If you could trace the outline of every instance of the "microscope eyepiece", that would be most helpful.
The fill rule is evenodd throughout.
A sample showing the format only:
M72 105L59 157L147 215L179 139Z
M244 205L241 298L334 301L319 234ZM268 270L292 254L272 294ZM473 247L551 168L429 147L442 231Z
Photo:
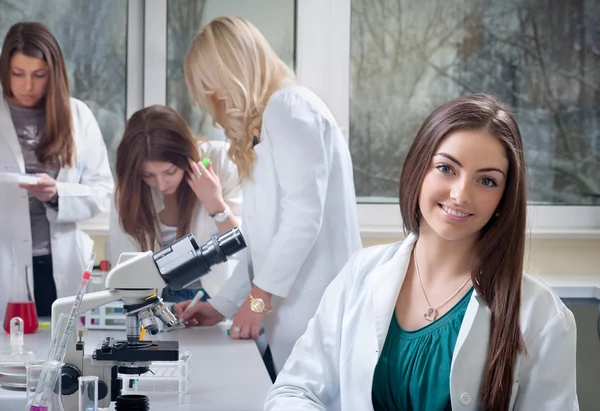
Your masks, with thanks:
M188 234L169 246L155 253L153 257L160 274L172 290L180 290L193 283L209 272L213 266L227 261L229 257L247 247L244 238L239 228L235 228L219 236L213 237L200 247L192 234Z

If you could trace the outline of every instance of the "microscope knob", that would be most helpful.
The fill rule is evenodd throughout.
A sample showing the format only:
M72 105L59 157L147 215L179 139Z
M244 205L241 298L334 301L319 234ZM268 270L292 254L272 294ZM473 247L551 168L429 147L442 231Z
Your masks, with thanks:
M98 383L98 400L101 400L105 398L108 394L108 386L106 382L102 380L99 380Z
M74 393L78 390L78 377L82 375L76 366L70 365L65 365L62 369L62 376L61 380L62 388L62 395L70 395Z

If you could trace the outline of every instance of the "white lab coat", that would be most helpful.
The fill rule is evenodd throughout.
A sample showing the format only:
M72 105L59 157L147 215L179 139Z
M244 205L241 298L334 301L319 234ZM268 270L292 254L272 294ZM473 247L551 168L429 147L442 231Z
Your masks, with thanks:
M201 157L207 157L211 159L213 169L220 179L224 200L229 207L233 215L240 218L242 210L242 190L239 182L237 168L227 157L227 144L221 141L203 141L198 146ZM109 260L115 265L121 253L142 251L136 241L128 234L124 232L120 224L117 208L113 201L109 230ZM191 224L191 231L201 246L210 239L212 235L218 234L219 230L213 219L206 210L202 203L198 201L193 212ZM224 263L214 266L210 272L201 278L201 284L210 297L218 294L224 283L229 279L238 260L235 256ZM163 210L164 206L162 194L157 189L152 189L153 204L157 213ZM185 178L181 184L187 184Z
M240 264L221 293L209 301L217 310L230 319L247 298L252 279L255 285L272 294L273 312L265 315L264 327L277 372L281 369L295 342L304 332L308 322L315 312L325 289L354 251L361 247L351 160L348 146L330 111L318 97L304 87L293 85L280 89L271 96L264 112L260 142L254 148L257 158L250 177L243 181L244 205L242 230L249 248L243 255L246 259L245 264Z
M76 294L86 264L90 257L93 247L93 241L87 234L77 228L76 223L92 218L101 212L108 212L110 205L110 199L114 186L106 149L99 127L93 114L86 104L71 97L71 110L76 148L76 166L61 168L56 178L59 201L58 212L50 208L45 209L49 221L54 280L59 298ZM12 272L9 266L12 262L10 243L14 243L19 266L32 265L32 243L30 223L28 193L15 183L0 183L0 228L0 282L4 285L13 283L13 288L23 289L25 282L25 276L19 277L16 283L8 278ZM25 173L25 168L23 156L7 102L0 96L0 165L8 171ZM1 286L0 291L0 315L3 317L11 286ZM32 275L30 271L29 284L32 285ZM18 273L25 272L23 267Z
M311 321L305 334L301 337L267 397L265 411L296 410L372 410L372 386L374 370L384 343L395 306L409 263L411 254L417 235L411 233L404 242L368 248L354 255L327 290L315 316ZM509 410L522 411L540 410L557 411L578 410L576 391L576 327L574 317L554 292L536 278L525 274L522 281L520 323L528 355L518 356ZM488 350L491 312L474 290L465 314L453 354L450 378L452 410L479 411L478 396Z

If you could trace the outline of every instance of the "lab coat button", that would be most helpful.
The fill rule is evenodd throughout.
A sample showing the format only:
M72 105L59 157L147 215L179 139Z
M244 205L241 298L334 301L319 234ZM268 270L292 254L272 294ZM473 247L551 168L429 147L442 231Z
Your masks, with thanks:
M460 397L460 403L463 405L467 405L471 403L471 396L467 393L463 393Z

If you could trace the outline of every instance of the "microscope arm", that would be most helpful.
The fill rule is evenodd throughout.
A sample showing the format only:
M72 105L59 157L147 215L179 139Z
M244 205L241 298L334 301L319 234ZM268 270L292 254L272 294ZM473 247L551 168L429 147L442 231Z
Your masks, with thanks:
M129 299L127 298L143 299L152 294L153 290L141 289L137 290L109 290L85 294L81 302L79 313L83 313L87 311L104 305L120 299ZM57 299L52 306L52 319L51 330L52 334L51 341L54 341L55 332L64 332L66 322L61 325L61 330L57 330L59 318L62 313L68 317L64 320L67 320L76 297L71 296ZM74 329L69 342L68 351L75 351L75 342L77 338L76 330ZM65 362L68 360L65 356Z

